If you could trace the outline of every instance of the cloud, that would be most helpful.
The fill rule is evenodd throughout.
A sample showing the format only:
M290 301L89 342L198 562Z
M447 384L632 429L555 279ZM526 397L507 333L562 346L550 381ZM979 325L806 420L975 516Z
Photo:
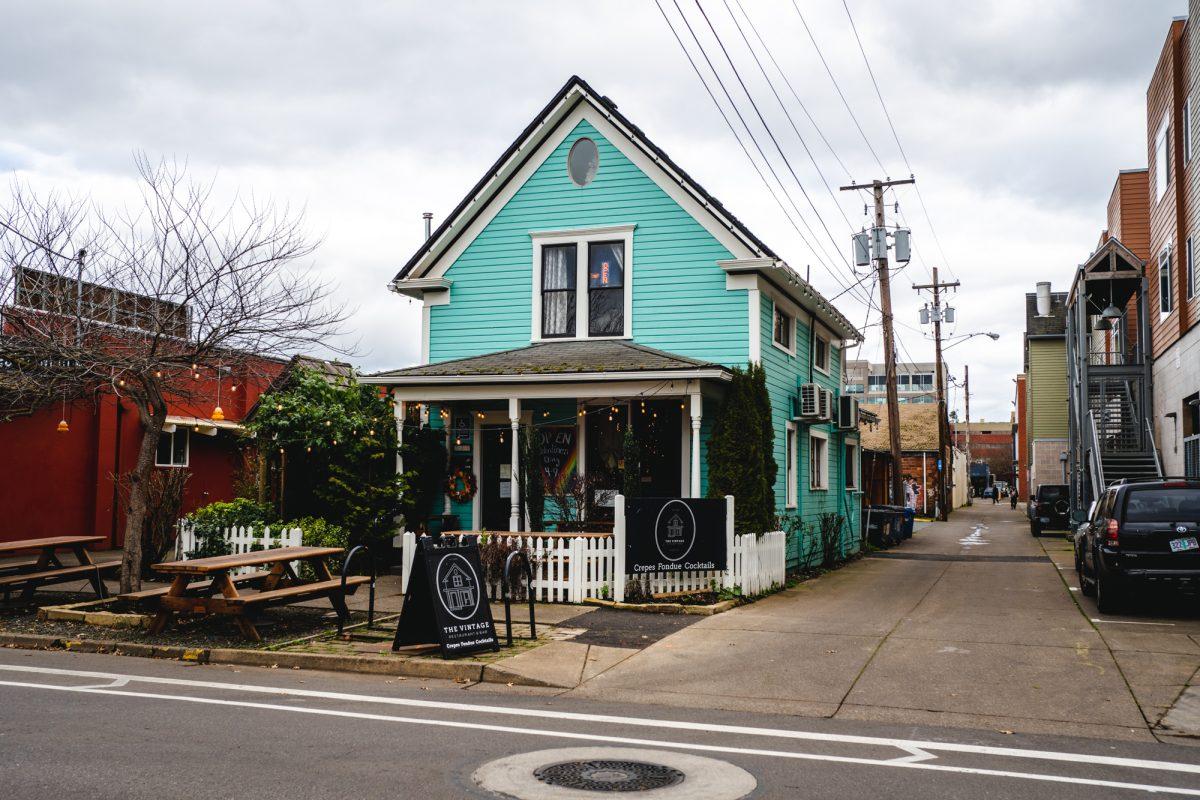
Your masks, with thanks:
M314 264L356 311L353 330L367 368L403 366L419 358L420 308L383 287L421 241L421 211L445 215L570 74L579 74L620 104L621 109L756 232L832 297L850 277L844 263L850 229L863 223L862 197L836 191L845 180L877 177L874 149L890 175L907 173L838 0L800 5L855 115L848 114L790 3L741 2L838 157L830 152L781 82L776 85L821 170L812 165L737 33L723 0L703 0L708 13L825 224L793 186L793 195L822 243L815 253L804 243L751 169L651 1L639 0L583 4L541 1L524 3L216 2L11 4L0 37L0 166L44 186L115 200L128 193L133 150L186 157L195 173L306 209L314 233L324 239ZM940 249L911 188L894 194L918 247L919 259L898 275L893 290L901 342L916 360L931 360L933 350L916 321L923 298L909 288L935 264L960 279L958 332L996 330L1002 340L975 339L949 351L952 368L972 364L973 417L1008 418L1012 374L1020 370L1023 293L1047 277L1064 289L1071 270L1094 247L1116 170L1146 163L1144 91L1172 15L1185 12L1185 0L1146 2L860 2L850 7L934 223ZM866 319L866 307L846 295L837 302L856 323ZM709 34L708 50L735 93L740 91ZM681 3L700 36L708 30L692 3ZM782 175L788 173L760 130L765 149ZM878 327L862 353L878 357ZM767 52L757 49L776 81Z

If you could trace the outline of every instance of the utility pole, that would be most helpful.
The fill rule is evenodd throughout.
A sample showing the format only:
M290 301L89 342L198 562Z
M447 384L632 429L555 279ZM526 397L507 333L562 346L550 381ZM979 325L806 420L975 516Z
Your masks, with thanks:
M870 189L874 198L875 226L871 240L878 278L885 359L885 375L890 452L893 465L891 480L891 500L893 505L903 505L905 500L902 484L902 463L893 322L890 288L890 278L887 252L883 197L883 190L888 187L915 183L915 178L896 180L874 180L868 184L853 184L839 188L843 191Z
M971 451L971 429L969 399L970 395L969 390L969 365L964 365L964 396L965 406L966 428L965 446L968 474L967 476L969 485L971 480L970 471L972 462Z
M933 305L931 316L934 325L935 345L935 372L939 443L938 496L937 519L944 521L948 519L949 507L947 490L948 486L947 475L951 468L950 451L948 447L948 422L945 384L943 370L941 324L943 317L941 302L941 289L956 288L960 285L958 281L943 283L938 280L938 267L932 267L932 284L914 285L915 291L931 290L933 294Z

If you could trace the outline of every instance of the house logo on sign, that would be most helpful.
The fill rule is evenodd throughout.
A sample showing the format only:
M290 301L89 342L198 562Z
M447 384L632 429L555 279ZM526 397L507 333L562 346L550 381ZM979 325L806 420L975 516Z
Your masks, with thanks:
M681 561L690 552L695 541L696 523L691 510L686 504L675 499L664 505L657 518L654 531L657 550L664 560L671 562Z
M479 601L479 583L474 571L465 558L456 554L451 554L443 558L438 567L437 586L439 600L446 611L453 617L463 620L471 618L477 609Z

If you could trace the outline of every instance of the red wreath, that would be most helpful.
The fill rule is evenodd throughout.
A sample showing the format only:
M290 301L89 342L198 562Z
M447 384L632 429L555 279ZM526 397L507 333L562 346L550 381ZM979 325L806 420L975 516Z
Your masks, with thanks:
M470 502L476 493L477 487L476 478L472 472L463 468L458 468L447 477L446 490L451 499L459 503Z

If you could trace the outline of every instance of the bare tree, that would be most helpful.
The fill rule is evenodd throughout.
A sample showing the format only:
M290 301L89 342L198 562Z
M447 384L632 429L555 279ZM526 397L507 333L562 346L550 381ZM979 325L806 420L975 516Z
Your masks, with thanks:
M217 200L213 184L189 180L185 164L135 157L141 195L139 204L113 211L84 200L34 192L17 182L0 218L0 416L31 411L50 402L109 393L135 406L143 432L134 467L127 476L128 498L121 580L122 592L140 589L144 522L148 509L148 486L169 403L188 402L200 391L199 375L231 373L253 376L267 357L283 357L318 344L326 347L346 317L344 308L331 302L328 286L315 279L301 262L313 254L316 244L304 234L303 215L250 199Z

